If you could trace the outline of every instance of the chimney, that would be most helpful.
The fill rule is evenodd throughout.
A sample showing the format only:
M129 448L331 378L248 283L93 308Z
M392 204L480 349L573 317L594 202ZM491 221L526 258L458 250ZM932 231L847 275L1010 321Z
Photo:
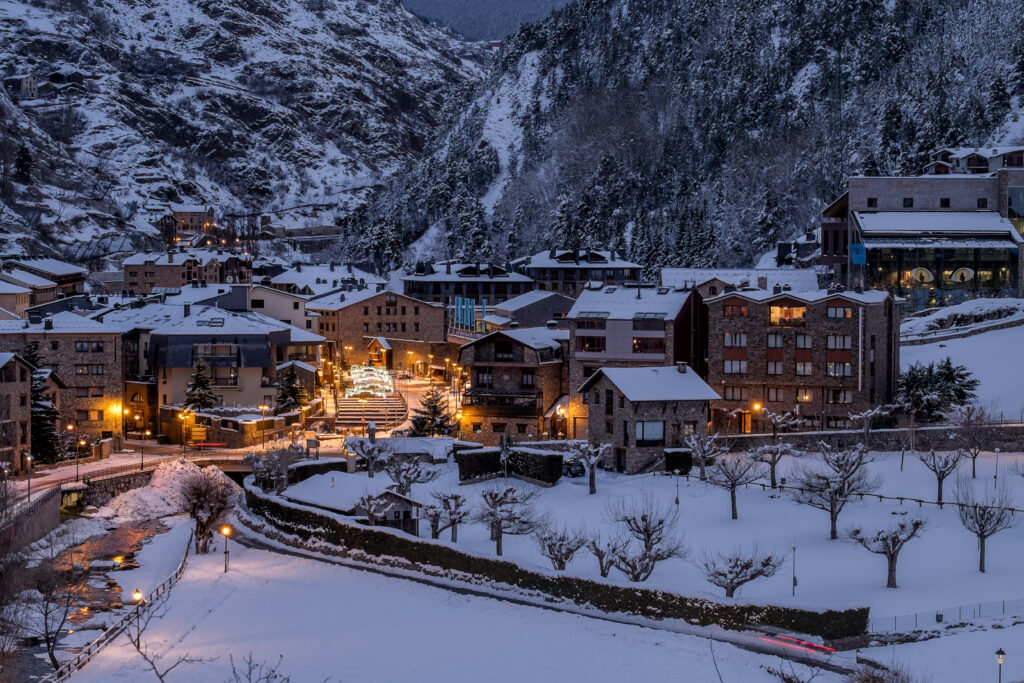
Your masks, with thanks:
M757 281L757 287L763 290L767 290L768 284L768 280L767 276L758 276Z
M546 325L547 329L552 329L550 330L558 329L558 322L555 320L547 320Z
M330 272L334 272L335 268L335 264L333 261L329 263L329 268Z
M446 270L446 274L450 275L451 273L451 263L449 262L445 264Z
M28 317L29 323L34 324L39 324L42 319L41 313L38 311L29 311Z
M302 270L302 265L301 263L297 263L295 267L296 272L301 272Z
M787 283L782 286L782 290L786 292L790 291L792 290L792 286Z
M782 292L782 286L779 284L775 284L772 289L772 293L775 294L781 294Z
M863 287L859 285L856 285L854 289L855 293L859 294L863 294Z
M516 321L511 321L509 324L509 328L512 329L518 329L520 324Z
M350 275L353 271L353 267L351 263L347 264L347 270Z
M549 259L553 259L555 258L556 252L555 248L551 248L549 251Z
M46 330L52 330L53 328L53 322L52 318L47 317L43 322L44 328Z
M686 374L688 369L688 364L685 362L678 361L680 362L676 362L676 366L677 370L680 374Z
M172 252L168 252L168 261L169 265L174 263L174 253Z
M191 306L189 303L185 303L184 306L184 317L189 317L191 313Z

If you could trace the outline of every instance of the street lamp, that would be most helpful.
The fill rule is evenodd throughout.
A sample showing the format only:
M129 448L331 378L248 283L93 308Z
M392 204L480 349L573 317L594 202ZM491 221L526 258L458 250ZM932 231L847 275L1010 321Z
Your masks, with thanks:
M999 447L994 448L994 452L996 456L995 469L995 473L994 477L997 481L998 479L999 457L1001 450Z
M124 417L122 421L123 426L124 438L127 439L128 427L126 420L130 412L130 408L123 408L122 412Z
M365 435L366 424L365 423L365 408L367 401L367 399L361 397L358 399L361 405L361 434Z
M30 503L31 500L31 484L32 462L33 457L29 454L26 454L25 457L28 463L28 471L27 498Z
M135 605L137 632L137 642L141 644L141 630L140 607L143 600L143 595L140 589L136 588L132 595Z
M228 540L231 533L231 528L227 525L223 525L220 531L224 537L224 572L228 573L229 557Z
M185 411L182 411L178 416L181 421L181 440L182 452L185 453L185 428L186 430L185 421L187 416Z
M1001 683L1002 679L1002 667L1004 659L1006 652L1000 647L995 653L997 659L998 669L998 683Z
M461 410L460 410L456 412L455 417L457 421L458 439L461 440L461 420L463 414Z
M140 448L140 471L144 471L144 450L145 442L152 433L150 429L146 429L143 434L144 438L142 440Z
M258 406L261 412L260 432L261 434L261 449L265 451L265 411L270 407L266 404L261 404Z
M678 510L679 502L679 479L680 471L677 469L674 470L675 478L675 500L674 502Z

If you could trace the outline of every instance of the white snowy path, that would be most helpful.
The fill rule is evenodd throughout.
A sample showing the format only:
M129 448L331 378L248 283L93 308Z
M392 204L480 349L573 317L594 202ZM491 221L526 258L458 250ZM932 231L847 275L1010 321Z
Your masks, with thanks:
M217 659L210 663L181 666L168 681L223 681L231 677L230 655L237 661L249 654L272 663L283 654L282 671L296 681L405 681L410 680L515 682L556 680L560 683L674 679L697 682L717 680L708 640L514 605L496 600L461 595L406 581L232 544L230 573L224 574L221 553L193 559L180 583L172 590L165 615L152 623L146 638L157 652ZM76 682L150 679L134 650L119 640L73 678ZM716 642L714 650L724 681L775 681L761 666L779 666L779 660ZM837 680L826 675L815 680Z

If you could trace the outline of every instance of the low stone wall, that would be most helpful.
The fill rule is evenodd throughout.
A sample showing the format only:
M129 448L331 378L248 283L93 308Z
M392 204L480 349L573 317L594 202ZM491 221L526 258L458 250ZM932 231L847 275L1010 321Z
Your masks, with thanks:
M6 524L0 527L0 552L9 552L14 551L41 538L54 529L60 522L61 493L57 487L39 494L30 506L22 509L23 511Z
M788 443L801 450L815 450L822 441L839 446L844 446L863 443L863 430L836 430L820 432L799 432L779 434L778 441ZM916 432L916 450L951 450L955 448L956 427L950 425L919 427ZM1019 452L1024 450L1024 425L992 425L993 435L991 448L999 448L1005 452ZM870 432L870 448L874 450L893 451L909 448L910 432L906 429L877 429ZM772 434L748 434L744 435L723 435L719 437L732 451L749 450L773 442Z
M99 507L105 505L113 498L132 489L139 488L147 485L152 475L151 470L107 478L93 482L86 479L82 479L88 485L82 493L82 501L85 505Z

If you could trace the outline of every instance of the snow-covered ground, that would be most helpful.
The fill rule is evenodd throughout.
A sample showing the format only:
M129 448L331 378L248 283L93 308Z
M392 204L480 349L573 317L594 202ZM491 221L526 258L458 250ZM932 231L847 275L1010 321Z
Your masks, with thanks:
M901 367L906 368L916 362L934 362L950 357L954 363L965 365L980 382L977 403L991 410L995 415L1007 420L1024 420L1024 391L1022 393L1019 350L1024 344L1024 327L1013 327L1005 329L989 331L964 338L914 346L903 346L900 350Z
M991 326L1015 322L1024 324L1024 299L976 299L952 306L931 310L926 313L906 318L902 321L900 333L901 338L926 338L966 332L979 331Z
M256 660L275 664L281 656L281 671L295 681L443 681L552 681L590 683L597 681L663 680L674 672L690 682L718 680L711 651L724 681L777 681L762 666L790 668L777 659L691 636L607 622L453 592L315 561L232 545L230 571L225 574L220 553L191 559L184 576L171 592L163 615L153 621L143 640L169 663L182 654L214 660L200 664L182 664L167 681L222 681L231 679L231 657L237 663L251 653ZM140 658L122 638L105 650L72 679L77 682L151 679ZM838 680L828 674L815 681Z
M840 530L856 525L883 526L918 514L927 520L929 528L921 538L910 541L900 558L898 571L899 589L885 589L886 560L856 545L828 539L828 514L754 486L738 492L739 520L730 520L728 492L694 480L680 482L679 530L692 550L691 560L671 560L657 567L648 585L686 594L725 600L722 591L707 583L693 561L701 559L706 551L723 551L757 542L762 549L785 553L789 559L779 575L751 583L739 590L738 599L796 605L812 608L870 606L872 617L887 617L952 607L963 604L1024 598L1019 578L1019 558L1024 556L1024 529L1010 529L990 539L987 573L977 572L976 538L962 528L953 509L867 500L851 503L840 517ZM586 478L562 478L555 487L542 489L537 504L556 524L594 531L608 531L604 510L609 500L650 495L663 504L672 505L675 495L675 478L659 474L630 476L599 472L597 496L588 495ZM901 473L899 453L888 453L869 467L884 479L879 494L935 500L935 476L916 458L908 454ZM327 506L338 505L337 496L353 487L330 486L331 475L318 475L286 490L285 496ZM458 486L456 469L450 463L437 481L413 487L412 498L429 503L432 490L458 490L476 507L483 484ZM505 557L538 571L552 571L532 537L505 537ZM474 523L459 529L459 549L486 556L495 556L486 527ZM1012 473L1020 454L1001 454L1000 475L1014 487L1018 504L1024 503L1024 478ZM599 579L595 558L582 551L568 567L568 572ZM988 453L979 459L976 485L979 489L992 484L996 457ZM797 596L791 596L792 547L797 546ZM785 476L793 463L786 459L780 465L780 476ZM952 497L952 478L946 484L946 501ZM610 581L627 583L614 569ZM969 475L969 462L960 467ZM333 476L366 477L361 474Z

